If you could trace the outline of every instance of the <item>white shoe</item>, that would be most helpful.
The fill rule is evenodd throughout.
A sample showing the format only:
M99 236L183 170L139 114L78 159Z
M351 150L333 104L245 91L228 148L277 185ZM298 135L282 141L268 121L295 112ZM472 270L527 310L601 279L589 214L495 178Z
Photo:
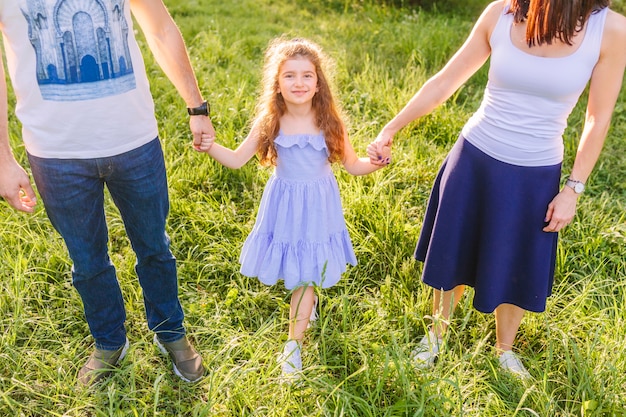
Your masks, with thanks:
M412 361L415 367L422 369L428 368L434 365L435 360L439 352L440 347L443 343L442 338L436 336L431 329L429 330L420 341L414 350L412 351L411 356Z
M297 377L297 373L302 370L301 349L297 341L293 340L289 340L285 345L282 353L279 354L278 361L281 366L283 376L293 377Z
M313 322L317 320L318 317L316 309L318 304L318 298L319 297L315 296L314 302L307 327L307 329L311 327Z
M505 351L499 356L499 361L501 368L510 372L516 376L522 379L527 379L531 377L531 376L518 357L514 352L510 351Z

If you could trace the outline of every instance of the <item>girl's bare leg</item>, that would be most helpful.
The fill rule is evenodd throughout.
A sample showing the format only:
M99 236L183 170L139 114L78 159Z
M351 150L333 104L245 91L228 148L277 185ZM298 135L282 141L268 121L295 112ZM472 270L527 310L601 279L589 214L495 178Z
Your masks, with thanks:
M300 344L304 336L305 332L308 328L309 320L315 301L314 286L298 287L292 292L290 310L289 339L298 341Z

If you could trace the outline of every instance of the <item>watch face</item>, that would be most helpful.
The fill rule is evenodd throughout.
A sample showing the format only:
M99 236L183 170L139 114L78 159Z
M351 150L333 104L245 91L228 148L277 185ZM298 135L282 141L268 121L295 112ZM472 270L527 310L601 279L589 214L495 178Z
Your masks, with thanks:
M585 187L584 188L584 184L580 183L576 183L574 187L574 191L579 194L583 192Z

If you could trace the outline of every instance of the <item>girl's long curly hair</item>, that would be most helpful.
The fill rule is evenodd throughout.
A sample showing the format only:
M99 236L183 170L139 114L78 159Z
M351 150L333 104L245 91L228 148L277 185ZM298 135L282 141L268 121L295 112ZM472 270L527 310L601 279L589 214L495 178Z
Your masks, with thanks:
M550 44L556 40L572 45L572 41L575 34L581 31L590 15L595 12L610 5L610 0L512 0L509 12L513 14L515 23L527 21L526 36L526 41L530 48L535 45Z
M259 136L258 156L262 165L276 165L277 152L274 142L279 133L280 125L280 118L286 113L286 105L282 96L278 91L279 84L278 79L280 70L285 61L296 58L303 58L309 60L315 67L318 80L317 91L312 100L312 109L315 115L317 127L324 133L330 162L340 161L344 154L344 133L345 129L338 106L333 96L329 80L325 75L325 70L329 69L330 61L318 45L308 40L299 38L287 40L283 38L278 38L271 42L266 52L262 83L263 89L256 107L256 115L254 123L257 127Z

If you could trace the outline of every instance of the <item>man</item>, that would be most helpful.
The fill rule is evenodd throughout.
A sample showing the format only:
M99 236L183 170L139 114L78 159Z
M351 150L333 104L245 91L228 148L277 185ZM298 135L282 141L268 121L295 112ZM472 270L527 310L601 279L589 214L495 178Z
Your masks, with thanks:
M104 213L104 189L106 185L123 219L130 242L137 256L136 272L142 287L148 325L155 333L154 341L172 360L175 373L185 381L193 382L202 378L204 371L201 358L186 338L182 310L178 297L176 265L165 230L169 201L164 163L146 72L134 34L131 12L141 28L156 60L186 102L194 144L199 145L202 133L214 138L215 133L209 117L208 106L201 95L181 34L161 0L102 0L90 2L79 0L0 0L0 22L9 72L16 97L16 115L22 124L22 132L34 180L49 218L64 240L73 263L73 283L82 298L86 319L95 341L95 349L78 374L79 384L90 385L101 379L123 358L129 345L124 325L126 316L122 295L107 249L108 233ZM37 201L28 176L15 160L8 141L7 88L2 59L0 55L0 194L17 210L32 212Z

